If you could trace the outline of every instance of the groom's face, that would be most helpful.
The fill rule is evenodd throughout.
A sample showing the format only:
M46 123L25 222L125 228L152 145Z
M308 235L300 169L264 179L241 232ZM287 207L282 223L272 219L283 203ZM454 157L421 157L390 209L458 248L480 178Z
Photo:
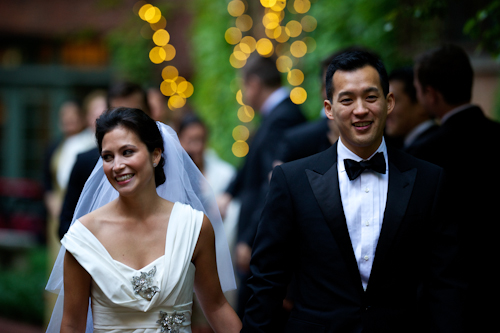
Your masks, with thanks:
M368 65L359 69L348 71L337 70L332 77L333 87L332 101L325 100L325 112L328 118L333 119L338 126L341 139L345 146L362 158L368 158L374 153L381 143L385 124L387 116L392 110L394 106L394 97L392 93L384 96L378 72L374 67Z

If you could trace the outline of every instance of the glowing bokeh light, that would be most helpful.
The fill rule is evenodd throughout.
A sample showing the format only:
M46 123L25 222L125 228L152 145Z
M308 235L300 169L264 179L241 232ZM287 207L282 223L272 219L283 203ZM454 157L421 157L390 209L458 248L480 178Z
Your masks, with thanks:
M250 132L249 132L248 128L242 125L237 125L233 130L232 135L235 141L246 141L249 137Z
M293 86L297 86L303 83L304 79L304 75L302 71L298 69L294 69L290 71L289 70L287 77L288 82Z
M301 20L301 24L304 31L309 32L311 32L315 30L317 26L317 21L314 17L309 15L305 15Z
M170 44L168 44L162 47L164 49L165 53L165 61L169 61L173 59L174 58L176 54L176 50L174 46Z
M300 14L303 14L309 11L311 4L309 0L295 0L293 6L296 12Z
M167 45L170 40L170 36L168 32L166 30L162 29L161 29L159 30L158 30L154 33L152 38L154 43L159 46L163 46Z
M281 73L285 73L290 71L293 65L293 63L289 56L281 56L277 58L276 63L277 68Z
M271 9L275 11L283 11L286 6L286 0L277 0L273 7L272 5L271 8Z
M262 20L262 22L265 28L268 29L274 29L279 26L279 22L280 22L279 16L272 12L265 14Z
M246 61L248 57L247 53L241 51L239 45L237 45L238 50L235 49L233 52L235 58L240 61Z
M139 10L138 14L139 16L142 20L147 21L145 15L148 10L154 7L150 4L144 4Z
M236 99L238 103L238 104L243 105L244 105L243 100L243 98L241 88L236 94Z
M168 103L169 108L173 109L178 108L176 109L181 108L185 105L186 101L186 99L178 95L174 95L169 98Z
M306 101L307 97L307 93L305 89L301 87L296 87L292 89L290 93L290 98L294 104L302 104Z
M253 120L255 113L254 109L248 105L244 105L239 108L238 113L237 115L239 120L245 123L247 123Z
M269 8L275 6L277 2L277 0L260 0L261 3L263 7Z
M290 47L290 51L293 56L297 58L300 58L304 56L307 52L307 46L303 41L299 40L293 42Z
M158 22L154 23L150 23L150 26L152 30L156 31L161 29L165 29L167 24L167 23L166 19L162 16Z
M163 62L166 58L166 54L165 50L161 47L156 46L150 51L149 56L150 59L153 63L158 64Z
M230 2L229 3L227 7L228 12L231 16L236 17L241 16L245 11L245 4L240 0L234 0Z
M242 31L244 32L248 31L252 28L253 24L253 20L252 19L249 15L245 14L240 16L236 19L236 27Z
M160 90L164 96L171 96L175 94L177 90L177 85L174 80L170 79L165 79L160 85Z
M172 66L166 66L162 71L161 75L164 80L168 80L168 79L172 80L178 77L179 73L176 67Z
M225 35L226 42L229 44L234 45L238 43L239 43L242 38L242 34L241 30L235 27L231 27L226 30Z
M260 55L265 57L268 56L272 55L273 51L273 45L271 41L269 39L265 38L262 38L257 41L256 48L257 51Z
M240 68L244 67L246 63L246 59L242 60L237 59L234 53L233 52L230 56L230 57L229 61L232 67L236 68Z
M239 47L239 51L240 51L246 54L247 56L251 54L252 52L252 50L248 44L240 42L237 46Z
M179 95L180 96L184 98L188 98L191 97L194 91L194 87L193 86L190 82L186 81L182 81L184 82L179 83L177 87L177 92Z
M293 38L298 36L300 35L302 31L302 27L301 23L295 20L291 20L286 24L286 28L288 29L289 36Z
M146 11L144 15L146 21L150 23L151 24L157 23L161 18L162 17L161 12L158 8L153 6Z
M247 53L245 47L244 49L243 45L246 45L250 51L249 53L253 53L251 52L255 51L256 45L256 41L254 37L250 36L246 36L242 38L240 42L240 46L241 50Z
M247 155L249 150L249 148L248 144L244 141L237 141L233 144L232 149L232 151L235 156L238 157L243 157Z
M289 40L290 36L290 32L288 28L283 26L279 26L281 27L276 28L274 32L274 36L277 42L281 43L285 43Z

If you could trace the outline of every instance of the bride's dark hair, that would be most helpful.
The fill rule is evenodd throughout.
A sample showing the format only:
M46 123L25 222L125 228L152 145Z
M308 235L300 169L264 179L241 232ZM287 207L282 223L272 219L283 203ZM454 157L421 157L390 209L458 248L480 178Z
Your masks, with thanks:
M159 148L163 152L164 150L163 139L155 121L152 119L140 109L121 107L106 110L96 121L96 132L95 134L100 154L102 151L102 143L104 135L120 125L134 132L147 147L148 150L151 154L155 148ZM165 161L162 153L160 161L154 171L156 187L164 183L166 178L163 168Z

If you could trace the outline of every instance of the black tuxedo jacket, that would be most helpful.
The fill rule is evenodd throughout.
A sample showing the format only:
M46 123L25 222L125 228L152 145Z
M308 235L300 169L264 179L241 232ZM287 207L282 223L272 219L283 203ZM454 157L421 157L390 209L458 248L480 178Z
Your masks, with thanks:
M243 241L251 246L255 235L258 218L262 209L269 179L269 175L272 170L273 163L276 158L277 150L286 130L290 128L306 121L298 105L294 104L289 98L286 98L271 111L269 115L263 117L259 128L255 134L250 144L249 152L241 169L239 170L235 179L230 185L227 191L234 197L238 197L241 201L241 207L238 231L238 241Z
M325 151L307 158L284 164L274 169L267 200L260 222L254 245L251 263L252 276L248 282L253 294L248 303L243 321L243 332L399 332L460 332L460 282L455 272L456 241L454 225L440 216L440 199L443 181L443 169L396 150L388 149L389 177L388 194L382 227L368 286L364 291L350 239L340 196L337 166L337 143ZM286 327L276 327L275 319L280 309L289 281L294 295L294 306Z
M78 154L70 176L59 220L59 235L61 239L68 230L70 226L80 195L88 178L91 174L99 158L99 152L97 147L88 151Z
M419 134L411 144L403 149L406 152L412 155L414 155L416 149L423 143L431 136L436 132L439 130L439 125L435 124L432 125L423 132Z
M500 159L498 155L500 140L500 124L487 118L479 107L472 106L448 118L425 142L414 149L414 155L443 167L450 181L450 194L447 198L450 208L448 215L458 222L461 248L461 264L467 274L468 287L465 300L466 307L464 312L466 332L500 332L500 323L497 319L500 308L500 304L496 300L500 299L500 289L492 286L497 284L498 276L498 265L492 264L491 255L498 252L498 235L500 235L500 225L497 210L500 199L500 178L498 174Z
M323 118L316 121L299 125L286 131L277 156L277 159L283 162L288 162L309 156L310 156L325 150L331 146L328 136L329 131L328 120L327 118Z

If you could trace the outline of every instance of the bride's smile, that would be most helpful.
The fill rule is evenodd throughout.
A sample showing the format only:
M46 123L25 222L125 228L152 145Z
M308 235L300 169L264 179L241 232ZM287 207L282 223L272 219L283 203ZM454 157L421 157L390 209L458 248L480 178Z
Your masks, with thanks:
M115 189L122 195L133 193L140 189L151 187L155 187L153 162L156 152L150 153L146 146L134 132L122 126L118 126L109 132L105 134L102 143L102 149L103 169L108 179Z

